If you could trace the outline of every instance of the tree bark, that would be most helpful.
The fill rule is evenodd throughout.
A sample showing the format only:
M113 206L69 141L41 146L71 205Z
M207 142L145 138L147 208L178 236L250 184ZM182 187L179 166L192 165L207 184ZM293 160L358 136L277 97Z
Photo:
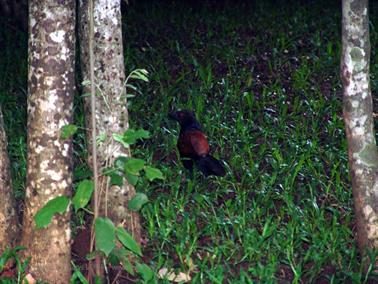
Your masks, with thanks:
M124 84L125 79L124 60L122 41L122 27L120 5L120 0L94 0L94 67L96 90L96 131L98 137L104 137L98 147L98 159L99 174L104 167L111 166L115 158L121 156L130 156L130 151L121 147L112 138L112 133L123 133L128 127L128 115L126 107L125 89ZM114 186L108 189L109 179L104 176L99 176L100 204L100 215L109 217L117 226L122 224L134 237L138 242L140 238L140 227L138 214L128 210L128 201L136 194L133 186L125 183L122 187ZM88 47L89 29L88 0L80 0L80 39L82 72L84 81L89 80L90 76ZM92 145L91 130L93 126L90 119L91 115L90 100L88 96L85 101L85 110L89 144ZM87 87L86 93L90 92ZM92 156L89 160L91 165Z
M10 164L7 149L7 139L6 134L4 129L4 125L3 116L0 108L0 197L1 195L0 202L0 254L8 247L12 247L17 244L19 226L18 228L18 218L15 207L15 203L12 192L12 182L10 170Z
M368 8L368 0L342 0L342 46L341 69L341 76L343 84L343 109L348 145L348 150L349 162L352 184L356 218L358 238L358 242L361 252L365 253L366 249L378 248L378 154L376 145L373 121L373 109L369 75L370 51Z
M35 214L50 200L58 196L65 195L69 197L72 183L72 167L71 163L72 145L71 139L64 140L60 138L61 127L72 122L73 112L73 98L75 87L74 65L75 47L75 1L43 0L30 0L29 5L29 61L28 84L28 145L27 182L25 206L23 225L22 245L27 247L26 254L31 256L29 271L34 277L52 283L69 283L71 274L70 262L71 258L70 249L71 234L70 225L70 214L69 210L62 215L58 214L54 216L50 225L44 229L36 229L34 219Z

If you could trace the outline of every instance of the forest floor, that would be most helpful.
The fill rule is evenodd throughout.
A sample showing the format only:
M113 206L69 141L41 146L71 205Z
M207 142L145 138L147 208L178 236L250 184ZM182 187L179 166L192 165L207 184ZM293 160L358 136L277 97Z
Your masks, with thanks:
M149 71L149 83L135 82L140 92L129 100L131 128L144 128L152 134L151 139L141 142L132 151L134 156L144 158L163 171L166 179L152 184L140 183L136 189L147 194L150 201L141 211L145 238L144 261L157 271L166 268L190 274L193 283L374 283L377 271L371 266L366 274L363 270L357 247L351 187L348 175L347 148L344 131L339 64L341 45L341 8L337 1L272 1L262 1L258 4L246 4L238 0L232 5L212 5L183 3L169 4L164 1L132 1L124 10L125 65L127 73L139 67ZM2 31L0 38L8 46L0 51L0 102L3 108L9 138L15 191L19 200L23 197L26 163L26 44L26 35ZM167 119L167 112L177 109L193 109L209 138L214 156L226 162L228 174L221 178L205 178L197 171L192 178L179 161L176 146L179 127ZM75 136L76 181L83 177L86 151L83 132ZM371 60L372 92L377 93L378 57L373 47ZM371 9L371 47L378 45L378 36L375 27L378 22L378 9ZM76 123L84 125L79 96L77 100ZM377 261L376 253L369 256Z

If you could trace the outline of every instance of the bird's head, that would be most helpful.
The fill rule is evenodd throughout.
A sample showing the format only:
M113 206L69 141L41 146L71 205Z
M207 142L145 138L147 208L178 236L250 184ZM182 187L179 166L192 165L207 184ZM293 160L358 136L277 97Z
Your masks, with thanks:
M180 125L182 127L189 127L193 125L198 125L194 112L189 110L179 110L181 111L170 112L168 116L171 119L177 121Z

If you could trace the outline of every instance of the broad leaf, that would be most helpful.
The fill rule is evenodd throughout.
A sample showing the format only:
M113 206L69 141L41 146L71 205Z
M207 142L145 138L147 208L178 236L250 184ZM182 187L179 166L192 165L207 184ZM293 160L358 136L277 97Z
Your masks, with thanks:
M142 207L145 204L149 201L147 196L145 194L141 193L136 193L136 195L130 200L128 204L128 208L133 211L139 211Z
M136 269L138 273L142 276L143 280L147 282L153 280L154 276L154 272L150 267L145 264L136 263Z
M137 183L139 179L138 176L131 174L126 172L125 175L126 178L131 185L135 186Z
M113 139L118 142L122 144L125 148L128 148L129 146L129 144L124 141L124 139L123 135L115 133L113 133Z
M128 249L134 253L140 256L142 256L142 253L140 247L136 241L134 239L125 229L121 227L117 227L116 229L116 233L118 238L123 245Z
M74 134L75 134L78 128L77 126L70 124L62 126L60 131L61 131L60 135L61 139L65 140L66 139L70 137Z
M116 247L113 250L110 254L108 258L109 263L110 263L114 266L118 265L121 263L123 267L129 274L134 275L134 272L133 267L129 260L131 252L123 247Z
M103 170L104 175L111 177L110 178L110 184L111 186L115 185L118 186L122 186L123 184L123 178L120 172L116 169L110 167Z
M92 172L88 166L87 164L85 164L75 167L75 169L73 175L74 181L78 181L89 178L92 176Z
M115 246L115 229L114 225L110 219L108 218L104 218L98 217L95 221L95 231L96 249L102 251L107 257L114 248Z
M135 175L139 175L139 172L144 168L145 162L145 161L141 159L131 158L126 161L124 166L125 172Z
M82 83L83 88L84 87L89 86L91 85L91 81L89 80L83 80Z
M149 132L143 129L137 130L131 129L129 129L125 131L123 135L123 141L129 145L135 144L138 139L142 139L149 138L150 136Z
M107 259L108 262L113 266L117 266L121 261L121 260L118 253L117 248L116 246L109 255Z
M115 172L108 176L110 176L110 185L113 186L117 186L121 187L123 184L123 177L119 174L116 172Z
M126 271L130 274L134 276L134 274L135 274L131 263L127 257L125 257L124 259L123 257L122 264L125 270Z
M124 169L124 165L125 163L129 158L125 156L120 156L116 158L114 163L115 167L115 168L123 170Z
M146 176L147 177L149 181L153 181L155 179L160 179L164 180L164 177L162 173L159 169L150 166L146 166L144 170L145 170Z
M55 213L59 213L61 214L65 212L66 211L69 204L69 199L65 196L59 196L47 202L44 207L43 207L39 210L38 211L34 217L35 222L38 229L47 227L51 222L52 217Z
M72 200L75 210L76 212L80 209L85 207L88 203L92 196L93 191L94 187L93 181L89 180L84 180L80 182L80 183Z

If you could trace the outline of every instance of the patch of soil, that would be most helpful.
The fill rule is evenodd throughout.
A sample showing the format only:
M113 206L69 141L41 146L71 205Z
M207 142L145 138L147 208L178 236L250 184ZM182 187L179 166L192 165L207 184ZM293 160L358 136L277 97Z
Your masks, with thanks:
M278 267L276 276L278 284L285 284L290 283L292 282L294 278L294 274L292 270L288 265L283 265L283 264Z

